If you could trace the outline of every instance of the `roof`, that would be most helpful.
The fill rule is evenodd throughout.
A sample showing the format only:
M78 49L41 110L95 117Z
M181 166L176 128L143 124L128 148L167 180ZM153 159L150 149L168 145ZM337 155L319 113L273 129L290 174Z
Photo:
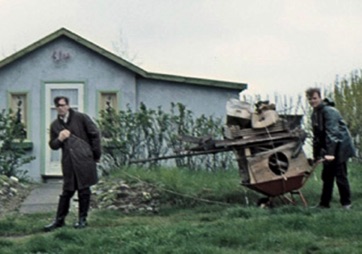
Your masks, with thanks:
M103 56L114 62L146 79L150 79L175 82L192 84L206 86L240 90L242 91L247 88L247 84L243 83L234 82L199 78L164 74L148 72L141 68L129 62L109 51L95 44L90 41L85 39L74 33L65 28L61 28L53 33L39 40L23 49L4 59L0 63L0 69L14 61L33 51L46 44L60 37L64 36Z

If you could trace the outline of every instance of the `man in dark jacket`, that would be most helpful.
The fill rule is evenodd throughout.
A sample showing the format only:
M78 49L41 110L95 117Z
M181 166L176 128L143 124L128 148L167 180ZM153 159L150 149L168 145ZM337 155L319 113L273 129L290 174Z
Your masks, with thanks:
M89 208L91 192L90 187L98 182L96 166L96 162L98 162L101 156L100 135L99 131L94 122L85 114L73 110L69 105L69 98L62 96L54 98L54 103L58 113L57 119L53 121L50 127L50 138L49 145L51 149L55 150L62 149L62 163L63 185L63 190L59 200L57 212L55 220L44 228L45 231L50 231L65 225L65 218L68 213L71 199L76 191L78 192L79 206L79 221L73 226L76 228L83 228L87 226L86 220Z
M333 107L328 100L321 100L321 93L319 88L311 88L306 91L306 93L309 103L313 108L313 112L311 117L313 132L313 155L315 161L323 160L323 166L322 175L323 185L322 194L320 200L319 207L324 208L329 208L332 197L334 182L335 178L339 192L340 198L340 202L344 208L349 209L351 206L351 194L349 182L347 176L347 160L355 155L355 151L349 131L345 123L337 109Z

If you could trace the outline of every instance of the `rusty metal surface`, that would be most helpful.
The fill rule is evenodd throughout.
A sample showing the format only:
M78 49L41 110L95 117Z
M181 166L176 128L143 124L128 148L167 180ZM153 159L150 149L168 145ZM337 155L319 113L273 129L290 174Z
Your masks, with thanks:
M302 187L304 182L305 174L301 174L299 175L293 176L286 179L286 180L283 178L275 180L268 181L252 184L242 184L245 186L251 189L263 194L267 196L273 197L277 196L293 191L298 190Z

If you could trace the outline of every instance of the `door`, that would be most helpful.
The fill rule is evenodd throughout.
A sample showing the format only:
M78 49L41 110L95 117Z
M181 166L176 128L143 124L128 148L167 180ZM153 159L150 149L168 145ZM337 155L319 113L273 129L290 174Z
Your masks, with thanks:
M65 84L58 83L56 84L45 84L45 123L46 135L45 142L46 146L45 153L45 169L44 174L47 176L62 176L61 167L61 150L51 150L48 144L50 137L50 125L57 117L57 113L56 108L53 102L54 98L58 96L65 96L69 98L70 107L77 111L83 112L83 84L79 83Z

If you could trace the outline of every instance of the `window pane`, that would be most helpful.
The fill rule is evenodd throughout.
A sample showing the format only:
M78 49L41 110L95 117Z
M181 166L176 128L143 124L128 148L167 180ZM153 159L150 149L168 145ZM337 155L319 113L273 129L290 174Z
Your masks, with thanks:
M26 138L27 136L27 95L22 93L21 94L15 93L11 95L11 100L10 105L12 112L13 115L18 123L21 123L22 127L22 131L21 136Z
M100 109L102 110L106 110L110 108L117 110L117 94L114 92L103 92L101 93L100 104L101 102Z

